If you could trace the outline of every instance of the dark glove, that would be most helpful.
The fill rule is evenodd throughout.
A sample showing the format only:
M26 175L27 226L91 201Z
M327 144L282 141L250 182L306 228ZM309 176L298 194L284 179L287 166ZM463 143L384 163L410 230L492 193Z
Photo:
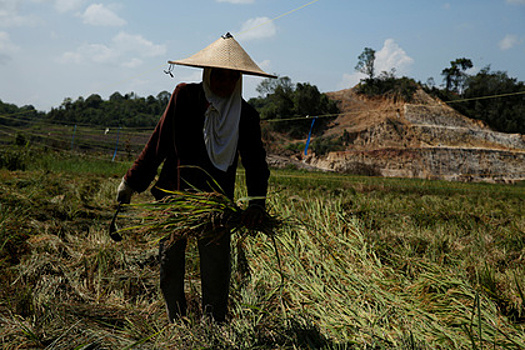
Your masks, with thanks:
M243 212L241 217L241 221L245 227L249 229L253 229L259 226L263 223L266 216L267 215L265 210L263 206L257 205L251 205Z

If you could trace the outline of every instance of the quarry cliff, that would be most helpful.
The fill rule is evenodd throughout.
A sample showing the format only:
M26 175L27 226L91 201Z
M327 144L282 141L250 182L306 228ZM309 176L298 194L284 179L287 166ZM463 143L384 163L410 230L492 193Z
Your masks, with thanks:
M341 114L333 120L319 137L344 139L344 150L320 155L312 153L307 155L295 154L291 158L304 167L328 171L366 175L469 181L510 182L525 180L525 135L496 132L478 120L467 118L442 101L427 94L420 87L409 103L399 99L380 97L369 97L355 93L355 89L349 89L328 93L328 97L338 102Z

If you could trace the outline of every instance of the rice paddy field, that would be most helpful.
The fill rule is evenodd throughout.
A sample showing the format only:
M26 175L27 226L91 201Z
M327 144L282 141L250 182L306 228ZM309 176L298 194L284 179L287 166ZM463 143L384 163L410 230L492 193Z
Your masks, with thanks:
M187 279L188 317L169 325L158 285L157 233L133 229L122 231L123 241L116 243L109 238L108 227L116 208L116 189L130 162L113 162L75 153L34 152L21 149L1 151L0 188L0 345L4 349L525 349L525 186L398 179L302 172L295 170L272 170L267 210L287 222L275 234L275 241L262 234L247 236L241 248L237 243L241 234L233 233L231 297L228 323L219 325L203 317L200 310L200 283L196 243L191 240L187 252ZM133 208L126 208L116 222L121 229L138 224ZM243 169L238 172L237 198L245 197ZM133 203L150 203L154 198L147 192L133 197Z

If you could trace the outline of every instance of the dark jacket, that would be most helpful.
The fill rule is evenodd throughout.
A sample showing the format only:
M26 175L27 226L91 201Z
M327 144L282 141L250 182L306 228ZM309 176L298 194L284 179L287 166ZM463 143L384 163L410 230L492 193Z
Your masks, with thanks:
M158 189L175 190L188 190L194 188L205 191L217 190L215 184L216 182L229 198L233 198L236 172L239 155L245 169L247 190L250 197L265 197L270 173L265 158L266 154L262 142L259 121L259 116L255 109L243 100L239 128L238 151L234 162L225 172L218 169L211 163L205 147L203 132L205 112L209 105L205 97L202 84L181 84L177 86L164 113L140 155L125 175L125 179L129 186L139 193L146 190L155 177L159 166L164 162L159 178L152 190L153 195L158 199L165 194ZM264 200L256 200L255 203L264 205Z

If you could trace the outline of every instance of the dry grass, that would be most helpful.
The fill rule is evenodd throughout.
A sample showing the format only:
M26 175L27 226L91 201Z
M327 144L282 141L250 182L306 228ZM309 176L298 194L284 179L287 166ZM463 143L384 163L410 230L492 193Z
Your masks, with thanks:
M193 239L187 251L187 289L189 312L187 319L172 325L168 324L158 286L157 248L154 244L161 232L129 230L122 242L115 244L109 237L107 230L114 208L114 193L120 178L89 175L79 177L64 173L10 172L0 171L0 248L0 343L4 349L145 349L216 348L253 349L525 349L525 331L523 289L525 285L523 188L343 177L334 179L321 174L309 174L305 179L274 171L269 203L272 213L299 220L301 225L283 225L274 236L281 260L279 264L271 237L266 235L248 236L242 246L236 244L240 235L234 235L233 257L245 257L251 274L241 274L242 258L234 259L229 323L220 326L200 317L199 300L200 296L198 258ZM134 221L125 215L118 220L121 227L135 226ZM147 194L134 198L136 203L148 203L151 199ZM242 198L246 193L238 192L236 198Z
M241 230L241 239L259 232L269 236L275 235L283 225L284 221L277 216L266 214L262 222L251 228L246 228L242 217L246 211L223 194L217 192L179 191L165 191L167 196L160 200L130 205L130 208L135 209L131 214L139 219L139 225L120 230L122 232L129 230L137 230L143 233L155 233L159 240L169 236L173 239L189 238L218 240L223 234L232 234ZM251 198L246 198L243 202L247 202Z

